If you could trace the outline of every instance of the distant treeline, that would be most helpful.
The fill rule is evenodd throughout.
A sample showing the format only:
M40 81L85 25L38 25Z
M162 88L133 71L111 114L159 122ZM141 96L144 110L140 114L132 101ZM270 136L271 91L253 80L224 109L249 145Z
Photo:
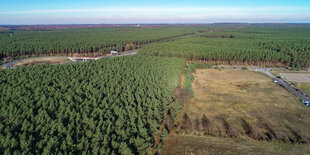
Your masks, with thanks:
M244 63L257 65L264 64L275 65L280 64L289 66L300 69L309 67L310 63L310 29L306 27L248 27L246 28L235 29L224 32L208 32L174 41L162 43L156 43L144 46L139 52L139 54L144 55L179 57L183 57L189 60L198 60L216 62L220 62L236 64Z
M142 45L145 44L170 40L174 38L192 34L204 28L188 27L171 27L149 28L119 27L121 28L85 28L77 29L55 30L26 30L4 31L0 31L0 59L10 57L14 57L38 55L45 55L49 54L53 55L60 54L68 55L76 53L83 55L90 55L94 54L101 55L110 51L110 50L125 51L138 48Z
M270 65L285 65L297 68L305 68L309 67L310 31L310 26L303 24L286 24L282 25L272 24L253 24L249 25L243 24L232 25L222 24L206 26L177 26L155 27L118 27L96 28L87 28L56 30L26 30L0 31L0 60L7 58L17 58L27 56L54 55L72 55L97 56L105 54L112 50L116 50L122 52L143 47L139 53L143 55L166 56L170 56L183 57L189 60L200 60L220 63L243 64L245 63L259 65L263 64Z

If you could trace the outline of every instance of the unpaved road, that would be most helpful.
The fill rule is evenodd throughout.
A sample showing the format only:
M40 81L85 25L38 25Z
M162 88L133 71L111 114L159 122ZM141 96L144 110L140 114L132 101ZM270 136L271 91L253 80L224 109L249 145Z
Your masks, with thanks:
M4 67L5 68L10 69L8 68L13 68L15 64L16 64L22 61L29 60L41 59L52 58L68 58L65 56L47 56L45 57L38 57L28 58L17 60L1 65L0 68ZM120 56L133 55L137 54L138 50L138 49L130 51L123 53L119 53L119 55L115 55L103 56L98 59L100 59L104 58L113 57Z
M38 57L28 58L12 61L13 62L6 63L0 66L1 67L7 68L11 68L16 64L22 61L31 60L39 59L54 58L68 58L64 56L47 56L45 57Z

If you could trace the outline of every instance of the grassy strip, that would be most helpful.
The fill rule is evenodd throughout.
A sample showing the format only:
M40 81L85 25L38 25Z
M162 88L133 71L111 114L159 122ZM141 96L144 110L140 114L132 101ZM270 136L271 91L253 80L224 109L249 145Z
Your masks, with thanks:
M212 64L206 63L190 63L192 64L187 64L187 66L185 72L185 76L184 76L185 78L184 89L190 92L192 97L194 97L194 91L192 89L192 83L194 80L194 76L191 74L196 72L196 69L203 69L212 68Z

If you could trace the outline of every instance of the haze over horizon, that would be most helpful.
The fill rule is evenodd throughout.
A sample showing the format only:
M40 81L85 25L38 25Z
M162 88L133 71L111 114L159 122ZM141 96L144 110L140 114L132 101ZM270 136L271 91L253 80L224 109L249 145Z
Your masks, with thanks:
M49 2L43 2L39 0L31 0L27 1L19 0L13 0L9 1L0 1L0 25L24 25L47 24L128 24L143 23L147 24L162 23L209 23L230 22L253 23L310 23L310 1L302 0L291 1L285 0L270 0L252 1L238 0L234 1L224 0L220 1L200 0L184 1L170 0L168 1L160 0L152 2L139 0L127 1L122 0L114 1L104 1L94 0L90 1L74 0L65 0L67 1L56 0Z

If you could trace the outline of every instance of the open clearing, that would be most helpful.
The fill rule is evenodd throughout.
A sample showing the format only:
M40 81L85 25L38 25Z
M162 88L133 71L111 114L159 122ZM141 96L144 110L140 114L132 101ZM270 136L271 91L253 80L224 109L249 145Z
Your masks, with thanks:
M39 65L45 65L60 64L70 62L70 60L66 57L51 57L49 58L42 58L30 59L19 62L14 65L15 66L22 66Z
M233 138L238 140L265 141L272 143L275 141L280 141L291 145L310 142L310 108L306 107L292 94L280 86L272 82L272 80L263 74L254 71L242 70L233 70L225 69L223 70L209 69L199 70L194 73L195 79L192 86L195 94L195 98L191 99L190 103L184 106L183 111L179 113L176 123L176 127L173 132L177 135L187 135L198 136L211 135L215 137L225 137L229 139ZM227 146L228 151L234 151L234 149ZM196 145L194 139L192 145ZM230 143L225 145L234 145ZM261 144L252 144L255 146ZM182 141L182 145L186 143ZM215 150L218 147L214 146Z
M181 136L172 136L166 141L163 149L161 154L168 155L176 155L174 154L183 155L189 155L196 154L194 155L219 154L280 154L306 154L310 152L310 146L302 144L288 144L280 142L270 142L250 140L250 139L246 140L244 139L242 140L230 138L217 137L205 136L200 136L185 135Z
M280 75L285 77L288 81L297 82L303 82L310 83L310 74L306 74L290 73L280 73Z

